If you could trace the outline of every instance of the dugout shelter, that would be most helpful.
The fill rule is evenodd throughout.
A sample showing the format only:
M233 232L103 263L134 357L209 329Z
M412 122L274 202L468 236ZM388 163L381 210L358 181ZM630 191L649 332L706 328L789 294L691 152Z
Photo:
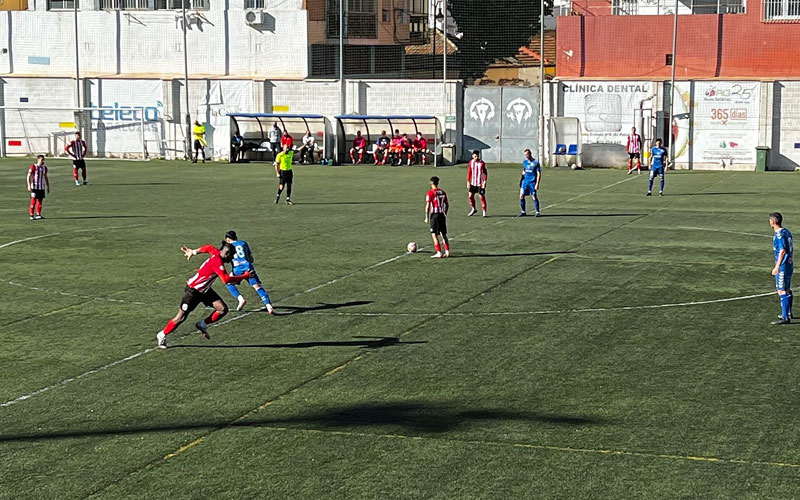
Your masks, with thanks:
M432 165L438 167L438 157L441 152L442 140L442 131L440 121L434 115L340 115L335 117L337 125L336 144L336 157L337 163L341 164L349 160L349 152L356 134L359 129L367 141L367 152L372 155L375 149L375 142L384 129L391 138L396 129L401 134L406 133L411 141L419 131L427 141L429 149L433 158Z
M288 131L294 141L294 150L299 149L302 145L302 138L308 129L314 137L318 150L315 158L332 158L332 143L329 139L333 133L329 120L322 115L306 114L241 113L229 113L231 139L237 130L242 136L245 149L242 157L249 161L272 161L277 152L271 150L268 134L274 122L283 131Z

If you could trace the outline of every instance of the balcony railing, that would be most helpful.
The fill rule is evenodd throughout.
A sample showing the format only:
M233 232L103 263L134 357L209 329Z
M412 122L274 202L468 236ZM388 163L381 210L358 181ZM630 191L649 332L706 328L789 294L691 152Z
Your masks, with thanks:
M790 20L800 20L800 0L764 0L764 19L767 20L777 21Z
M678 7L678 15L701 14L738 14L746 12L745 0L680 0ZM612 15L670 15L674 13L675 3L671 0L612 0ZM769 2L782 0L763 0Z
M179 10L183 8L183 1L187 9L194 10L209 10L210 0L100 0L100 8L103 10Z

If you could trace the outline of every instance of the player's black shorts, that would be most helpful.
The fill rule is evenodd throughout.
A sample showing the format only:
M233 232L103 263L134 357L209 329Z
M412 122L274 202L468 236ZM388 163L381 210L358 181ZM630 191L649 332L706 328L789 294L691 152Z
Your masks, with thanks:
M430 215L429 219L430 223L430 229L432 234L440 234L446 237L447 231L446 217L444 213L435 213Z
M476 194L480 194L481 196L485 195L485 189L480 186L470 185L469 188L469 193Z
M83 159L74 159L73 162L73 168L76 169L85 169L86 167L85 160Z
M280 184L289 184L293 182L293 171L291 170L279 170L280 182Z
M639 159L640 157L640 153L629 153L629 158L632 159Z
M33 189L31 192L31 198L38 199L36 200L41 200L45 198L45 190L41 189Z
M200 149L204 149L204 147L200 140L195 139L194 142L194 149L196 150Z
M188 286L185 287L185 293L181 301L180 309L187 314L192 311L201 303L209 307L212 307L214 302L222 299L214 290L210 288L204 292L200 292Z

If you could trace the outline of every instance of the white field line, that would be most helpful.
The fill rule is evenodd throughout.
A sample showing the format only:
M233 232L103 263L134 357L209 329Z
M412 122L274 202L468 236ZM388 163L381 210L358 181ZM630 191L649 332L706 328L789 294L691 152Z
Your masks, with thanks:
M74 381L105 370L155 350L155 348L149 348L125 358L91 370L74 377L69 378L47 387L40 389L28 394L0 404L0 408L7 407L53 389L60 387ZM370 270L397 260L407 255L407 252L390 258L360 269L281 299L279 299L276 303L290 299L319 289L336 283L365 271ZM614 186L632 179L631 177L606 186L549 206L547 208L568 202L582 197ZM221 321L209 326L214 327L218 327L243 318L257 311L249 311L237 316ZM178 338L179 340L190 334L186 334ZM489 226L484 226L482 229Z
M512 316L578 313L623 311L680 307L703 305L745 300L773 295L777 292L772 291L757 294L709 300L647 305L600 308L567 309L555 310L486 312L462 313L455 312L442 314L438 313L388 312L334 312L312 311L299 314L339 316L451 316L459 317L464 316L470 317L489 316Z
M74 233L79 232L86 232L125 228L141 226L145 224L134 224L132 225L118 226L114 226L98 228L92 228L69 231L65 233L58 232L35 236L18 240L13 241L0 245L0 249L17 244L33 240L54 236L64 234Z
M697 227L685 226L677 226L677 228L681 229L702 231L715 232L727 233L732 234L738 234L750 236L761 237L773 237L769 234L763 234L744 232L727 230L708 228Z
M86 299L91 300L140 305L149 305L143 302L120 300L122 299L115 299L107 297L99 297L89 296L54 290L38 287L34 287L9 280L0 277L0 281L9 285L15 286L41 292L58 294L64 296Z

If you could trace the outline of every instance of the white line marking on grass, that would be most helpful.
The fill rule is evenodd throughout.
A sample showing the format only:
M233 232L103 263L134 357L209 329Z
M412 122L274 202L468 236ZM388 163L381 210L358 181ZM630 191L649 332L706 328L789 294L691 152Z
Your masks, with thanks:
M0 282L2 282L10 285L46 293L55 293L64 296L87 299L89 300L104 301L118 303L141 305L148 305L148 304L141 302L121 300L122 299L115 299L107 297L95 297L54 290L38 287L34 287L9 280L0 277Z
M61 234L62 233L51 233L49 234L41 235L22 239L13 241L0 245L0 249L13 245L24 242L43 238L47 237L54 236Z
M540 315L549 314L555 314L621 311L681 307L711 304L745 300L773 295L777 292L772 291L763 293L718 299L661 304L599 308L567 309L555 310L521 311L459 313L455 312L441 314L432 312L409 313L377 312L334 312L312 311L297 314L304 314L338 316L465 316L469 317L486 316Z
M92 228L76 230L72 231L68 231L64 233L58 232L35 236L13 241L0 245L0 249L13 245L33 240L54 236L64 234L79 232L85 232L106 230L113 229L127 228L141 226L145 224L135 224L131 225L119 226L114 226L98 228Z
M677 226L677 228L682 229L702 231L715 232L727 233L732 234L738 234L759 237L767 237L771 238L773 236L769 234L763 234L744 232L727 230L719 229L708 228L685 226Z
M107 369L153 351L156 348L149 348L120 360L108 364L98 368L93 369L75 377L71 377L53 385L40 389L29 394L1 404L0 407L6 407L21 401L26 400L34 396L50 390L67 384L73 381ZM390 258L333 279L321 284L278 300L276 304L303 294L314 291L341 281L365 271L370 270L397 260L407 255L407 252ZM561 204L601 191L633 179L630 177L614 183L574 197L564 201L550 205L544 208L549 208ZM218 327L243 318L257 311L249 311L232 318L210 325L210 327ZM176 339L179 341L192 333L188 333ZM485 226L468 232L466 234L491 226ZM133 226L121 226L124 227L135 227ZM496 225L499 223L495 223L491 225ZM103 229L102 227L95 230Z

